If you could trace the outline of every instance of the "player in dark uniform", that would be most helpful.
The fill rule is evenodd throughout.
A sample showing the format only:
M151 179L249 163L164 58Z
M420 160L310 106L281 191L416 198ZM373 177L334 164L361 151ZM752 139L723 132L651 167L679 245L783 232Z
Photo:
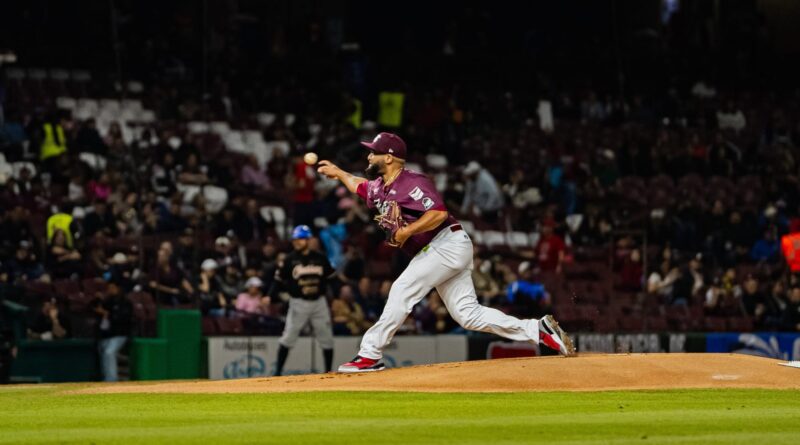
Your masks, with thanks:
M371 142L361 142L369 150L367 174L375 179L368 180L347 173L328 161L320 161L318 170L321 174L340 180L348 189L366 201L367 206L381 214L381 220L393 209L399 208L403 224L390 233L390 241L412 257L408 266L393 284L381 317L364 335L358 355L354 360L339 366L339 372L364 372L381 370L385 367L380 361L383 351L414 306L435 287L452 317L466 329L493 333L514 340L541 343L566 355L573 355L575 351L571 340L550 315L540 319L519 319L479 304L471 277L473 261L473 248L471 240L456 219L448 213L443 200L428 177L420 173L405 169L406 144L399 136L389 133L381 133Z
M312 235L309 226L301 225L294 228L292 235L294 251L288 254L282 266L276 270L275 279L269 291L269 296L275 296L284 289L291 297L284 331L279 341L280 345L278 353L275 375L280 376L290 349L294 347L303 328L310 322L314 334L322 349L325 363L325 372L331 372L333 353L333 335L331 318L328 303L325 297L328 286L328 279L335 274L326 256L310 249L309 239Z

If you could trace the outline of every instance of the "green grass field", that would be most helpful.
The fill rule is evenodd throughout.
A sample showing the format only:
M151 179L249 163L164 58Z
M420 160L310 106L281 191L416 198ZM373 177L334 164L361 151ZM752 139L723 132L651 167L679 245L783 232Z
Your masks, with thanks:
M211 394L207 395L174 394L65 395L61 392L77 385L36 388L0 388L0 443L171 443L382 444L496 444L529 443L565 444L636 443L705 444L797 444L800 440L800 391L760 390L704 390L567 393L462 394L374 393Z

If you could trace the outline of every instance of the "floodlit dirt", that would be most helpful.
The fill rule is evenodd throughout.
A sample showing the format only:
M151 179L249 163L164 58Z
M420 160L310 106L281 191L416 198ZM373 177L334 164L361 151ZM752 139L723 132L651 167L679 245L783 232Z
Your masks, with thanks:
M430 392L515 392L538 391L592 391L695 388L747 388L800 389L800 369L777 365L782 361L736 354L598 354L566 358L562 357L543 357L462 362L409 367L362 374L322 374L282 377L209 381L133 382L110 384L97 384L71 393L252 393L314 391L407 391Z

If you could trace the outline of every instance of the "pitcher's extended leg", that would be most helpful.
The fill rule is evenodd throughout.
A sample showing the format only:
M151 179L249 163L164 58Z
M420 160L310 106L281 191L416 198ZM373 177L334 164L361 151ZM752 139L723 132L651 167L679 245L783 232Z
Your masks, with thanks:
M466 329L477 331L493 333L512 340L539 342L539 324L537 319L522 320L495 309L479 305L469 269L463 269L448 280L440 284L436 288L453 319Z
M381 358L383 349L389 344L395 333L405 320L415 304L425 297L436 284L446 280L456 271L441 264L441 258L431 250L421 252L414 257L406 269L392 285L387 301L380 318L365 334L362 340L359 356L377 360Z

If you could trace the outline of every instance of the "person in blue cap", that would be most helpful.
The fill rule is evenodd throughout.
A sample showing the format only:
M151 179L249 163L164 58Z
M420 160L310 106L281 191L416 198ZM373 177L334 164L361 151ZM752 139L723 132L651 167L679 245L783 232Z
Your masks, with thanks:
M314 334L322 349L325 365L325 372L331 372L333 357L333 335L331 318L326 295L328 287L328 280L336 274L325 255L310 248L311 229L306 225L299 225L292 230L293 252L288 254L282 266L276 270L275 279L268 293L272 298L284 290L291 296L284 330L280 340L275 376L281 375L290 349L294 347L303 328L310 323Z

